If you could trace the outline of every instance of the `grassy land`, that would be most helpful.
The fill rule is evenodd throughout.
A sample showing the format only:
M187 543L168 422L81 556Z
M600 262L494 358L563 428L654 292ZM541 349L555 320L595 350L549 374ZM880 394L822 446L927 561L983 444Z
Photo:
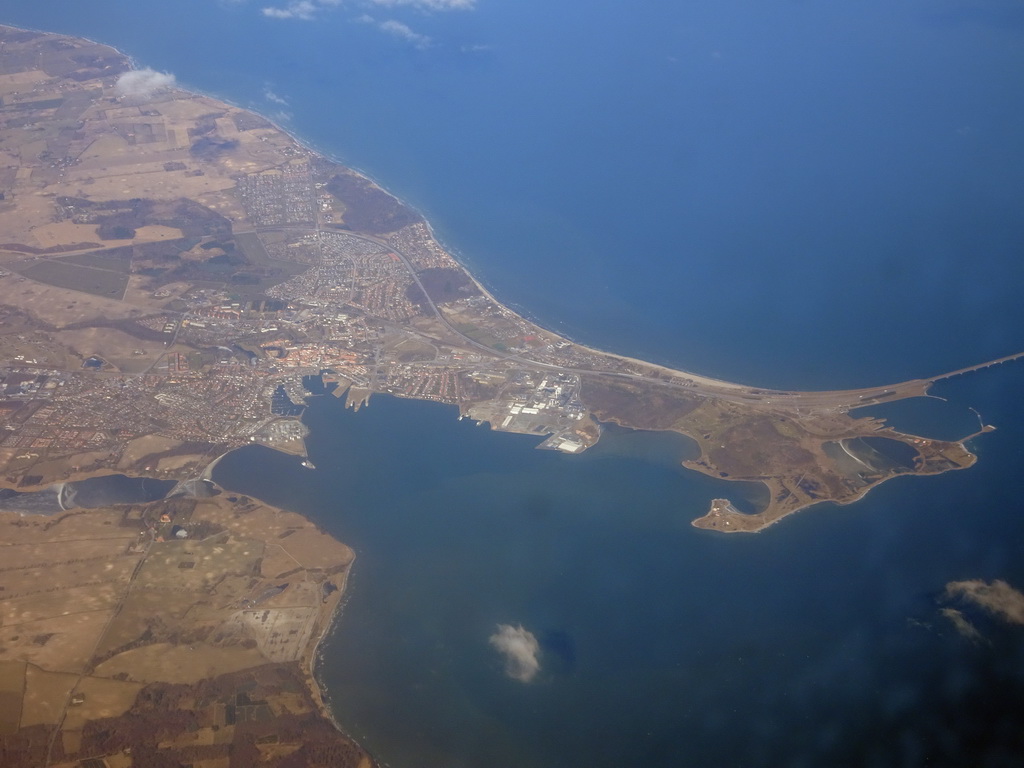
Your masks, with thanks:
M36 281L61 288L79 291L106 298L121 300L128 285L129 276L125 273L77 265L59 261L41 260L19 271L22 275Z

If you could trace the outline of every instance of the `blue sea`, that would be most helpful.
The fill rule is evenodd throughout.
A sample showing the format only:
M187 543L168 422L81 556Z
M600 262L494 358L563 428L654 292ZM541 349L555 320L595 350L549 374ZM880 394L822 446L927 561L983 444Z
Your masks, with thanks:
M190 87L266 113L318 149L366 172L428 216L439 236L498 297L541 323L588 344L746 383L797 389L853 387L925 376L1024 350L1024 8L1015 0L868 0L854 4L733 0L572 3L540 0L284 2L269 0L180 0L176 3L11 1L0 12L0 22L61 31L107 42ZM940 614L944 584L956 579L1001 579L1024 591L1022 473L1024 365L1017 362L943 383L932 399L887 409L895 425L946 438L975 431L975 409L1000 429L971 442L981 461L966 472L889 482L855 505L807 510L754 537L719 536L688 525L716 495L752 496L751 490L687 473L677 463L690 447L681 438L608 429L597 447L578 457L535 451L529 438L491 433L434 404L378 398L356 414L325 397L307 410L313 471L289 457L254 448L233 453L218 467L217 482L307 514L358 551L348 604L324 649L320 672L340 723L392 768L476 766L815 766L1019 765L1024 750L1024 628L968 610L985 639L971 642ZM529 683L510 678L490 639L499 624L523 627L539 641L539 670Z

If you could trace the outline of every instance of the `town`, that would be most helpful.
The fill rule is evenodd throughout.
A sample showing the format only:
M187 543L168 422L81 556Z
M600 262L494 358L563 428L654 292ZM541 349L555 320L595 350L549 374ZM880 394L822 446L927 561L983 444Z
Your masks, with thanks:
M964 372L867 389L833 392L785 392L745 386L594 349L548 331L504 305L452 258L422 216L363 175L312 151L262 117L207 97L162 86L140 94L119 87L126 63L99 45L89 55L54 40L30 58L11 57L0 86L7 122L0 126L0 147L12 161L0 171L0 367L0 476L5 485L25 490L100 474L127 474L185 481L202 475L223 453L253 442L305 458L303 409L309 397L337 397L356 409L380 395L436 401L493 429L536 436L539 447L577 455L598 441L604 424L683 433L695 441L702 455L685 466L717 478L760 481L770 492L766 510L729 519L729 530L758 530L799 509L823 500L852 501L881 481L900 473L930 474L970 465L976 458L959 442L926 440L894 431L877 419L850 415L859 406L924 395L934 381ZM847 463L848 440L881 435L913 449L913 465L884 470ZM723 505L697 525L718 525Z

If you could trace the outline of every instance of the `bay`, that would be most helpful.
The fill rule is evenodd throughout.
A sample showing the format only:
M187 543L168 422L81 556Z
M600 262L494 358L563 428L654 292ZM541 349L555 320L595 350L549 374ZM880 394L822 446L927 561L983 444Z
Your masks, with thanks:
M98 38L193 87L273 115L303 139L370 174L425 212L440 235L499 297L550 327L598 346L752 384L800 389L875 384L936 373L1024 349L1021 245L1024 240L1024 106L1018 96L1024 19L1011 1L868 2L849 7L725 0L688 3L478 2L474 11L430 14L410 6L363 3L320 9L312 22L267 18L258 3L185 0L172 4L14 1L0 20ZM830 765L1010 764L1019 754L1022 646L1018 629L974 614L988 642L967 642L939 613L943 585L955 579L1003 579L1021 588L1021 367L1009 365L943 384L941 394L1001 428L972 442L981 461L965 472L892 481L851 507L808 510L754 537L719 537L688 526L714 496L735 494L736 487L686 473L675 465L685 446L669 438L608 430L598 447L577 458L533 451L530 439L488 433L436 406L382 398L355 414L324 398L307 412L314 472L288 457L248 448L224 458L215 478L225 486L307 514L359 552L347 607L323 652L320 673L341 722L391 766ZM489 639L499 624L521 625L539 638L541 670L529 685L510 679ZM386 19L432 39L423 50L381 32Z
M941 755L953 762L977 756L977 738L1018 721L1022 646L1019 632L982 625L992 645L975 645L961 637L940 614L942 588L952 579L997 578L1024 584L1018 550L1023 532L1019 480L1007 483L1020 464L1020 427L985 435L978 467L936 478L897 478L850 508L821 505L751 538L708 534L687 524L732 485L685 472L675 464L683 446L667 437L609 430L595 450L578 457L530 450L530 439L495 434L456 418L452 409L383 397L355 414L331 398L319 399L307 413L314 472L290 458L255 448L235 452L218 465L216 481L304 513L358 550L349 601L324 653L320 673L341 723L391 765L456 766L695 765L917 765ZM509 678L489 640L498 624L521 625L540 640L540 672L528 685ZM994 414L1024 380L1020 370L981 405Z

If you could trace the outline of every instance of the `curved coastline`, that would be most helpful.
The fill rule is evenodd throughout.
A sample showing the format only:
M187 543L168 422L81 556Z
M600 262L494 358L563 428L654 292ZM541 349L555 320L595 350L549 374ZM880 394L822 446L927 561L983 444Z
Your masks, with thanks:
M624 418L621 403L623 392L643 400L655 411L667 402L685 410L710 406L719 434L712 443L731 441L736 419L760 423L770 414L792 425L808 439L814 439L814 430L805 428L816 420L827 430L855 428L852 416L845 421L836 418L863 404L923 396L934 381L991 364L974 366L930 379L917 379L892 385L837 391L791 391L757 388L579 344L532 321L500 302L495 295L437 240L432 224L422 211L409 206L365 172L345 164L337 155L318 148L256 109L241 106L223 97L177 85L168 89L173 98L197 98L238 111L258 115L284 142L366 181L400 207L415 215L416 221L425 228L427 240L442 251L483 296L514 319L521 334L546 333L548 345L569 346L568 354L535 354L528 349L506 352L500 344L493 349L459 331L431 299L431 320L460 343L488 356L492 362L579 377L594 396L588 407L592 417L638 428L667 428L697 439L699 425L679 419L667 425L631 409ZM693 469L730 479L802 477L794 466L764 466L759 473L747 467L740 471L706 461ZM401 255L399 247L374 231L358 236L384 245ZM113 47L89 39L88 44L105 47L136 67L137 60ZM404 255L405 265L414 282L422 288L416 269ZM499 422L488 416L477 419L505 427L509 419ZM714 448L704 427L703 450ZM583 436L586 446L597 440L599 434ZM465 413L472 402L467 400L459 412ZM780 436L772 432L766 437L776 441ZM1015 354L992 363L1021 357ZM848 498L849 488L836 498ZM398 230L381 230L383 236ZM479 322L470 314L470 322Z
M467 258L463 250L438 236L429 214L423 207L410 204L371 172L345 158L334 149L325 147L304 137L293 127L284 125L272 115L266 113L260 105L243 104L231 97L177 80L176 75L174 89L189 94L205 97L258 116L304 149L329 161L338 164L371 182L404 207L414 212L428 229L430 235L459 265L482 292L497 303L512 310L522 318L571 342L596 352L635 361L625 353L594 346L597 342L582 341L554 327L555 323L548 323L538 318L527 308L517 302L502 301L498 290L491 283L470 270L471 259ZM65 32L60 34L109 48L127 59L133 71L147 66L133 55L110 44ZM666 369L693 375L700 375L674 367L672 362L642 361ZM52 34L49 30L21 27L22 29L40 34ZM740 382L736 383L742 386L748 386Z
M414 212L426 227L432 239L454 259L482 293L501 305L514 311L516 315L541 328L590 351L627 361L652 366L667 372L677 373L732 387L756 388L766 391L782 392L787 390L764 387L744 381L734 381L675 367L675 363L641 359L574 338L537 319L528 309L516 302L503 302L494 286L470 271L465 253L459 248L438 237L429 215L422 207L409 204L398 194L392 191L371 172L347 160L334 149L321 146L298 133L295 128L284 125L257 105L243 105L231 97L176 81L172 89L186 94L204 97L256 115L304 149L324 159L341 166L372 183L402 206ZM128 61L132 70L139 69L142 64L136 57L110 44L69 33L58 34L109 48ZM881 384L865 386L846 391L857 392L875 391L895 384L889 379L884 379ZM49 31L26 27L17 28L40 34L54 34ZM942 373L922 381L930 382L950 374ZM828 392L838 390L788 390L795 392Z
M344 700L336 696L333 703L330 690L322 680L325 671L324 666L325 660L330 658L328 652L331 648L330 644L335 632L340 632L344 610L351 596L349 592L349 578L354 561L350 568L339 581L340 592L337 596L337 604L333 606L320 631L314 632L313 641L308 647L308 658L303 660L303 667L308 671L309 687L322 715L326 718L337 731L350 738L363 741L360 737L355 736L338 722L335 716L333 704L345 705ZM283 128L277 123L256 110L250 108L233 105L237 108L254 114L258 114L277 130L308 150L326 157L333 157L314 148L312 144L304 142L288 129ZM399 197L374 181L370 175L350 166L345 166L362 177L370 180L392 198L401 202ZM203 475L211 474L220 460L237 449L234 448L218 456L206 466ZM713 503L722 503L728 506L727 510L747 518L756 517L735 508L727 499L715 499ZM450 249L442 241L437 240L446 251L456 258L460 265L465 265L466 261L463 254L454 249ZM872 486L865 488L856 496L838 501L838 505L847 505L863 497ZM532 322L538 322L515 304L502 304ZM431 237L437 239L429 220L420 211L416 210L424 224L430 233ZM988 430L983 429L961 440L959 445L966 446L973 438ZM482 292L494 299L494 294L484 287L482 283L470 275ZM786 513L790 514L825 502L811 502ZM764 523L758 530L762 530L781 520L781 516ZM617 417L608 420L632 429L638 429L622 421ZM228 104L232 103L217 96L207 96L207 98ZM650 361L639 360L635 358L624 358L650 366ZM713 475L697 467L690 467L713 477ZM128 57L134 66L138 66L134 58ZM827 512L831 513L835 510L821 510L822 516ZM676 371L668 366L660 366L667 370ZM778 541L777 536L783 532L779 531L774 538ZM358 579L353 586L358 589ZM144 477L148 475L141 474L133 476ZM572 339L559 333L562 338ZM906 472L901 474L917 474L912 472ZM355 620L354 616L344 618ZM732 478L741 481L744 478ZM186 90L189 94L195 91ZM664 431L675 431L670 428ZM102 474L111 474L114 472L107 472ZM344 706L339 711L344 712Z

